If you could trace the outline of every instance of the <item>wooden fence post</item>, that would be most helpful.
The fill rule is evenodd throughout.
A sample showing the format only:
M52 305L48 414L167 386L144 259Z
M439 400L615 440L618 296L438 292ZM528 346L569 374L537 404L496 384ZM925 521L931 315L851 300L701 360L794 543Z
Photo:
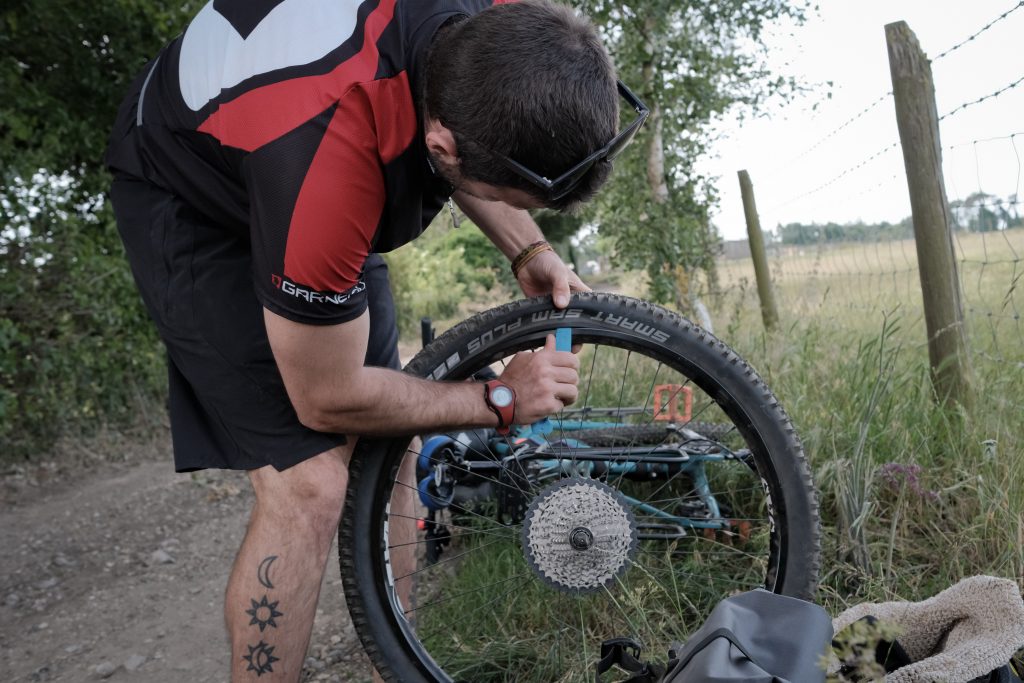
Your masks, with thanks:
M970 371L958 273L950 230L949 211L942 172L939 127L930 63L921 48L915 35L904 21L887 24L885 29L898 128L905 163L922 291L933 385L937 398L944 403L955 402L963 404L969 400Z
M766 329L770 330L776 327L779 317L771 283L765 246L758 215L751 181L748 172L741 169L738 173L748 235L748 240L754 267L761 308L763 323Z

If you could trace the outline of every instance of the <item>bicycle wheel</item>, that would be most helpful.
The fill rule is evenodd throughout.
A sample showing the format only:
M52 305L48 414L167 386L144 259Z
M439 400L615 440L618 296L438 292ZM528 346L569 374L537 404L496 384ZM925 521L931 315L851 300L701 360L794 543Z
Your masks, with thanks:
M473 445L466 456L442 462L438 455L425 456L436 475L453 478L452 496L419 495L436 510L431 523L446 534L443 550L435 542L429 561L425 549L430 531L414 526L424 513L410 494L420 485L408 439L362 441L353 458L340 537L341 568L349 611L366 650L385 681L590 681L603 639L627 635L645 646L647 657L664 659L670 642L685 640L720 599L736 591L759 587L801 598L813 597L819 564L818 508L808 466L791 422L758 375L721 341L676 314L642 301L610 294L579 294L565 311L553 310L547 297L515 302L481 313L448 331L415 357L406 372L445 381L461 381L487 365L497 368L515 353L540 347L555 327L571 327L574 344L581 344L580 396L574 409L552 416L542 435L496 443L492 453ZM601 444L587 443L587 431L600 430Z

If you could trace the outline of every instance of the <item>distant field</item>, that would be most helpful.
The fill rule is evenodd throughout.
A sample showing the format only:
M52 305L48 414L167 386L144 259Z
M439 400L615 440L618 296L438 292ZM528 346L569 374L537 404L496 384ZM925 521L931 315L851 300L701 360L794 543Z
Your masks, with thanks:
M769 253L770 269L780 312L784 319L810 317L851 330L877 329L885 314L898 316L908 340L923 341L923 318L916 249L912 239L877 243L846 243L774 248ZM988 233L963 233L955 235L954 242L963 295L963 303L969 334L982 351L994 353L1008 360L1024 361L1024 322L1020 319L1024 308L1024 228ZM719 276L723 295L712 304L720 320L758 313L758 302L752 262L749 258L719 261Z

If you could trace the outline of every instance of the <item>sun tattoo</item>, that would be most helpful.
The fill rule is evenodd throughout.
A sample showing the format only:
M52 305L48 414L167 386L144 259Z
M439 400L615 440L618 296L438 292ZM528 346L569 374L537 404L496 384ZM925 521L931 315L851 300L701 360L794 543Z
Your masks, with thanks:
M265 673L273 673L272 664L280 659L273 656L274 646L270 646L261 640L256 646L247 646L249 650L248 654L242 656L242 659L247 661L249 665L246 671L255 671L258 678Z
M265 594L260 602L251 599L252 608L244 611L252 617L249 625L258 625L261 632L268 626L278 627L275 621L276 617L283 616L283 612L277 611L278 600L272 603L268 602L268 598Z

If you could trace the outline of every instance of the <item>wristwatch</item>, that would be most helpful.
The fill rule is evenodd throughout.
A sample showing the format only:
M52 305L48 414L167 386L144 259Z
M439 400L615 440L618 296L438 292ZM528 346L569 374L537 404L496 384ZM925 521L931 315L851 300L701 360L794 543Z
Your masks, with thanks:
M507 435L514 420L515 406L515 391L508 385L497 379L484 383L484 399L489 409L497 415L499 422L497 430L498 435Z

